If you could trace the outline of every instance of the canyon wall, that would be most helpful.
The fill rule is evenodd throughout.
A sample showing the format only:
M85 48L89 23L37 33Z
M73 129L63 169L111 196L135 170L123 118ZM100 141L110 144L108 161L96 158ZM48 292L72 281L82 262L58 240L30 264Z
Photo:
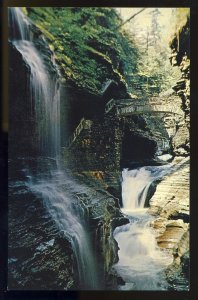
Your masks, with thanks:
M51 46L54 40L48 33L44 34L44 28L39 28L32 24L32 33L36 46L42 54L47 70L52 79L57 77L55 61L60 70L61 98L61 134L62 158L65 170L84 186L85 193L74 192L74 197L83 209L84 216L89 225L89 229L98 259L98 266L104 288L112 288L120 278L111 277L111 266L118 261L118 246L113 237L113 229L128 222L120 211L121 202L121 170L126 167L135 168L146 165L159 164L165 163L156 158L160 154L171 154L174 159L173 163L180 163L180 168L176 172L166 177L157 184L156 191L150 202L149 213L157 217L152 226L156 230L157 240L160 247L167 249L174 258L174 263L167 271L167 275L170 281L177 280L174 269L176 267L183 277L189 277L187 268L189 243L189 105L189 51L187 42L189 38L189 26L188 22L175 37L172 42L171 47L173 51L171 62L181 67L181 78L169 93L155 98L156 103L162 102L165 106L173 105L179 116L171 114L154 115L145 113L123 117L117 116L115 112L105 114L105 105L112 97L117 99L128 98L127 85L123 78L123 72L114 68L117 63L116 57L111 61L99 53L89 49L90 58L94 58L96 62L104 71L96 85L90 87L82 86L83 77L76 73L70 74L70 69L63 63L71 64L68 58L63 60L63 53L54 59L54 50ZM19 201L17 194L17 187L14 187L14 202L10 208L10 217L12 221L10 226L11 240L11 254L18 253L19 261L10 261L11 267L9 273L12 283L10 288L35 288L35 285L41 289L58 287L58 289L77 289L78 280L73 273L76 265L70 242L59 232L51 219L46 217L42 207L38 207L37 199L32 199L23 186L26 196L32 203L32 207L24 211L24 222L19 222L14 219ZM28 67L15 47L10 42L9 46L10 68L10 133L9 137L10 149L10 159L19 156L35 156L39 154L37 125L35 121L35 112L31 108L31 104L26 100L31 97L28 93L29 75ZM38 218L35 225L31 223L31 211L38 211ZM38 245L42 241L46 258L42 259ZM30 224L31 236L34 243L28 240L25 231ZM24 259L21 275L16 270L16 264L22 265L20 259ZM20 257L22 248L27 250L27 257ZM47 287L43 280L48 273ZM110 77L111 83L102 88ZM168 147L161 144L164 139ZM22 247L16 241L22 241ZM56 282L52 280L58 274ZM10 176L16 177L15 171ZM26 273L31 268L31 275ZM59 257L55 263L54 256ZM58 44L59 52L63 51ZM42 239L38 241L39 237L45 235Z
M157 241L159 246L168 250L174 258L173 264L167 269L167 278L174 286L174 283L181 284L181 290L184 283L189 281L189 222L190 188L190 143L189 139L190 113L190 78L189 33L189 17L186 22L175 35L171 43L172 54L170 58L172 64L180 67L181 73L181 78L173 88L174 92L171 92L171 95L166 98L173 101L173 106L176 104L183 113L183 117L176 124L169 119L166 126L168 131L171 130L172 134L172 151L174 158L173 162L179 166L178 170L172 174L164 178L161 182L157 184L156 192L150 201L149 213L156 216L156 220L154 221L152 226L156 229L157 237Z

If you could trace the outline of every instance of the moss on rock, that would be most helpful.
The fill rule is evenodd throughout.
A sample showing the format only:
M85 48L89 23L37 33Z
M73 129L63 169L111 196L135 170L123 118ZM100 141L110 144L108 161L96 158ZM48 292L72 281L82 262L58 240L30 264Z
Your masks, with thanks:
M127 64L127 70L133 71L136 67L138 53L132 42L123 32L116 29L120 21L119 17L114 8L49 8L33 7L27 9L28 15L41 31L47 40L50 48L55 54L56 61L60 68L62 75L68 80L73 80L78 87L96 95L100 95L102 85L106 80L110 79L114 80L126 90L127 84L125 80L126 71L123 66ZM129 54L130 55L130 67L128 61Z

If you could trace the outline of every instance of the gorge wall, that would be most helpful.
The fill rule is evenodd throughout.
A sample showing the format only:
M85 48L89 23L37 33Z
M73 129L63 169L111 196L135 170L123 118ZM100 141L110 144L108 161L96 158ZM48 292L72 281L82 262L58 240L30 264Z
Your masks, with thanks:
M183 122L178 126L178 130L173 140L173 146L175 150L176 155L189 155L189 147L190 147L189 143L190 115L190 47L189 43L190 31L190 20L191 19L187 18L186 22L179 30L173 39L170 45L172 52L172 56L171 54L170 60L173 66L176 65L180 67L181 73L181 78L176 84L173 89L180 98L181 100L181 107L183 111L185 116Z
M112 99L129 99L133 100L127 91L127 84L124 79L124 73L118 58L112 49L112 54L104 55L102 45L99 52L89 48L87 57L93 64L86 74L82 66L85 61L79 62L79 71L73 67L76 62L71 60L64 52L61 42L57 44L53 35L46 31L44 24L31 25L32 37L37 48L41 52L46 69L53 81L57 76L57 66L60 73L59 83L61 87L61 145L62 149L61 158L67 173L83 186L83 192L74 191L73 195L83 211L84 217L88 221L91 239L94 245L94 250L98 258L98 265L102 288L115 288L119 279L111 275L111 266L118 261L118 246L113 237L113 232L116 227L128 223L128 219L124 217L120 210L121 204L121 169L126 168L136 168L141 166L163 164L158 155L169 154L174 158L173 163L181 163L178 171L157 183L156 191L150 201L149 213L157 217L152 225L156 232L159 246L168 249L174 257L174 262L167 272L169 280L176 281L174 267L188 278L188 271L186 267L188 259L189 199L189 51L187 42L189 37L189 24L187 23L172 41L171 47L173 51L171 58L172 63L180 66L182 77L168 94L160 95L153 100L157 103L161 102L165 106L173 105L180 115L177 119L173 114L158 115L143 114L119 117L114 111L105 114L105 105ZM31 199L24 185L23 189L26 196L32 203L32 207L24 211L24 219L22 223L15 221L11 222L12 243L11 256L18 252L19 260L10 262L10 271L9 275L12 280L11 288L34 288L39 285L39 289L54 288L69 290L78 288L78 280L75 276L74 271L76 264L70 242L57 229L52 219L46 216L43 208L38 206L36 199ZM38 147L38 129L35 120L35 113L29 101L28 86L30 70L13 44L9 43L10 71L10 127L9 142L11 146L9 155L11 161L16 157L43 155ZM10 207L10 219L16 214L19 201L18 192L18 187L13 186L15 204ZM38 19L45 13L30 8L26 10L31 17ZM38 211L35 228L30 219L31 211ZM26 227L30 225L33 243L27 240ZM59 33L59 39L65 42L72 36ZM38 244L43 243L46 259L42 258ZM97 75L97 80L89 79L98 69L102 69L102 74ZM21 275L16 270L16 264L20 267L22 259L24 259ZM22 247L28 251L25 259L21 255ZM16 170L11 169L10 177L16 177ZM48 274L47 287L43 278ZM52 282L54 275L58 274L56 282ZM24 241L21 246L16 240ZM83 73L86 79L83 87ZM39 241L38 235L45 237ZM54 255L60 258L55 262ZM31 268L31 275L26 273ZM77 46L72 44L75 51Z
M178 31L175 35L170 45L172 50L172 54L170 58L172 64L180 67L181 73L181 78L173 88L174 91L167 97L168 101L172 100L183 112L184 117L179 120L176 125L173 121L171 127L171 119L169 118L165 125L168 131L174 129L171 139L172 141L172 150L174 157L173 163L177 163L179 167L178 171L164 178L157 186L154 196L151 198L149 212L157 217L153 224L157 234L157 239L159 246L166 249L171 252L174 258L173 264L168 268L167 272L168 280L173 284L177 283L181 284L181 290L184 282L188 282L189 278L189 211L190 193L189 189L190 183L190 162L189 153L190 149L189 134L190 106L189 102L190 98L190 73L189 32L189 18L187 18L185 23Z
M190 144L189 138L190 114L190 80L189 31L189 18L187 18L185 23L178 31L175 35L170 45L172 50L170 60L173 66L179 66L181 73L181 79L168 91L152 99L155 103L159 103L165 107L170 107L179 115L167 114L162 119L154 118L146 115L126 117L122 118L116 117L113 113L103 118L93 119L85 135L79 135L71 147L65 150L65 163L69 164L67 157L71 158L70 168L81 172L83 169L90 173L104 183L104 188L108 190L117 197L121 197L121 192L119 188L120 182L119 180L121 168L126 167L132 168L143 165L155 163L156 153L160 150L159 143L162 137L170 143L170 148L161 149L161 154L171 154L173 159L172 164L179 166L179 170L166 177L157 183L156 191L150 201L149 213L156 218L152 225L156 231L157 241L159 246L169 251L174 259L173 263L167 270L167 277L170 284L180 285L182 290L186 284L188 287L189 273L189 190L190 162L189 158ZM155 132L157 127L159 132Z
M39 131L34 104L30 102L32 98L30 86L30 67L18 50L15 41L9 41L9 56L10 60L9 69L10 111L9 158L9 200L9 221L9 275L9 289L79 289L79 278L75 271L77 264L70 240L57 227L54 221L47 212L44 204L39 202L41 199L29 192L26 182L30 176L25 175L26 170L46 172L48 168L44 153L40 150ZM112 234L114 227L128 222L119 211L118 199L101 189L85 188L83 184L82 189L86 191L80 195L76 190L73 195L82 210L85 220L89 225L95 252L99 256L98 266L101 279L101 288L106 288L107 276L111 265L117 261L117 246ZM61 87L61 127L62 145L64 145L75 124L82 115L89 117L99 114L104 104L99 94L91 94L87 89L82 90L68 79L66 84L61 74L57 74L58 66L61 70L61 59L54 60L54 53L50 48L43 33L38 27L31 23L28 28L35 47L42 57L48 77L53 81L59 77L59 83ZM122 79L108 63L107 70L116 82L115 88L119 87L120 95L127 92ZM88 107L78 113L79 106L84 104ZM19 215L20 220L16 219L20 205L23 216ZM37 212L37 217L33 217L32 212ZM73 124L70 120L69 113L73 119ZM39 164L35 163L35 156ZM87 181L80 177L82 182ZM53 279L57 272L56 280ZM17 28L18 24L13 24ZM76 177L82 175L78 173ZM27 237L27 227L29 232ZM103 98L107 96L106 92ZM31 242L28 237L31 237Z
M114 113L102 116L91 120L87 120L87 126L78 134L71 144L66 147L64 151L65 164L72 169L75 170L107 171L112 172L120 171L124 167L128 166L143 165L155 159L156 152L161 150L159 145L161 140L164 139L168 142L169 138L160 118L143 115L135 115L128 117L119 117ZM168 149L161 149L162 153L170 151ZM147 151L145 151L145 147L147 147Z

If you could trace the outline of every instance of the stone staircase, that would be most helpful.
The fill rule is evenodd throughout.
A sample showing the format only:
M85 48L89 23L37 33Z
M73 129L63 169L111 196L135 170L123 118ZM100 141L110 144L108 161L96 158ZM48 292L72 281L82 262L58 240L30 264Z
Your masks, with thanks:
M87 120L84 118L82 118L79 123L78 125L71 136L69 138L67 142L67 146L65 147L70 148L72 145L81 134L83 131L84 130L89 130L91 128L92 122L91 120Z

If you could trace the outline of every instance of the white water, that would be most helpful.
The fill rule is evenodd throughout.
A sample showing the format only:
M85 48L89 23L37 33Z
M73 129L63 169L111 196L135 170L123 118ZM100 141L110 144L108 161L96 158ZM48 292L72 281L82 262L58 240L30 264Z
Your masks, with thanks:
M51 170L51 176L46 179L44 178L30 178L29 183L29 188L36 194L42 197L44 204L59 228L70 241L75 254L80 279L81 289L98 289L98 284L97 271L95 266L96 264L92 251L89 236L86 230L85 231L86 222L83 217L83 212L77 200L72 193L72 191L77 192L82 192L82 187L77 185L74 181L67 177L65 173L59 169Z
M55 79L55 85L52 81L47 74L47 71L42 60L39 53L35 47L33 42L26 40L17 40L13 42L13 43L17 49L22 55L24 60L28 65L30 69L30 73L29 92L30 97L31 113L35 113L35 118L40 121L37 123L40 149L42 152L50 156L57 156L60 152L60 93L58 81L59 80Z
M13 40L28 40L30 39L30 35L29 30L30 20L28 20L19 7L14 7L16 8L9 8L8 13L9 33L9 37Z
M39 173L33 176L31 170L26 171L29 180L27 185L31 191L40 197L57 225L64 234L70 239L77 263L78 270L73 270L79 274L79 280L80 284L79 288L84 289L98 289L98 283L97 272L90 242L89 235L86 229L87 225L81 213L81 209L75 201L75 197L70 192L73 188L75 191L78 187L75 182L68 178L62 170L57 166L52 168L50 163L46 171L40 167ZM13 44L21 54L24 60L29 67L30 71L30 80L29 84L30 94L30 99L26 99L31 102L32 111L32 115L35 116L38 127L39 141L40 147L44 156L49 156L55 159L58 165L58 157L60 153L60 92L58 79L55 80L48 75L46 67L41 55L34 45L29 29L30 21L23 14L20 8L9 8L10 36Z
M144 207L149 187L153 180L160 178L171 171L171 166L154 167L145 167L135 170L129 171L125 169L122 173L123 178L122 187L123 213L125 213L130 220L129 224L116 228L114 232L114 237L118 243L120 249L118 253L119 259L118 263L113 267L119 275L123 278L125 285L121 285L118 289L125 290L167 290L167 283L162 272L168 265L172 263L172 256L158 247L156 241L154 232L150 225L152 217L147 214L147 209Z
M34 45L29 29L31 24L30 20L23 14L20 8L9 8L9 13L10 35L13 44L22 55L24 60L30 68L29 85L29 92L31 111L32 115L35 115L37 122L37 128L39 141L40 151L45 155L56 157L59 155L60 151L60 89L58 81L58 78L50 78L47 72L47 70L39 52Z

